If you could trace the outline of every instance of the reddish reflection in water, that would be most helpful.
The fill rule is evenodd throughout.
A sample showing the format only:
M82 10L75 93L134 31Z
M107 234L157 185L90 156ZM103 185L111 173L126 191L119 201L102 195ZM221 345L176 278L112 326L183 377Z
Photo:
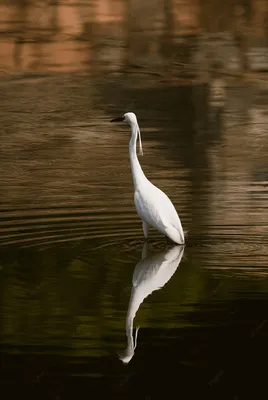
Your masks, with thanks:
M18 0L12 4L8 3L0 5L0 39L1 43L0 62L2 75L17 72L92 71L96 72L104 68L111 71L135 66L152 68L165 76L187 73L192 69L206 70L216 65L221 68L245 73L251 70L268 71L267 39L268 35L268 3L264 1L249 1L247 6L241 6L239 1L228 1L223 3L219 0L202 2L190 0L125 1L121 0L76 1L31 2L24 0Z

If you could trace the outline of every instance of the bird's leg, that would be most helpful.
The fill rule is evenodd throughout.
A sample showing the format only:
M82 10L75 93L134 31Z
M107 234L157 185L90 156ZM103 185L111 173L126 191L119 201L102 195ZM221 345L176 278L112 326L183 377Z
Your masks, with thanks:
M142 221L142 226L145 239L147 240L148 236L149 229L149 225L143 220Z
M166 235L165 237L166 238L165 245L165 249L166 249L168 245L169 239Z
M173 243L172 240L169 239L168 236L165 235L166 240L165 243L165 250L168 246L168 245Z

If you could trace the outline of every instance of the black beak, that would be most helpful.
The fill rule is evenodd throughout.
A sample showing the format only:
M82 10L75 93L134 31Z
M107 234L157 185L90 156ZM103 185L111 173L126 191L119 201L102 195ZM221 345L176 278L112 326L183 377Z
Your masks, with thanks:
M119 117L117 118L113 119L109 122L120 122L124 120L124 117Z

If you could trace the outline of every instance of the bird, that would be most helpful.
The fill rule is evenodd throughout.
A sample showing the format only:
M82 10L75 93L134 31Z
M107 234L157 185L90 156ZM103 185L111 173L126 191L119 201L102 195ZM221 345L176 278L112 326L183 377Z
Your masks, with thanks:
M122 116L111 120L110 122L117 122L124 121L130 125L132 135L129 144L129 152L134 188L134 201L137 212L142 222L143 233L146 241L148 238L149 229L154 228L163 234L173 242L180 245L185 244L185 236L179 216L173 204L167 195L161 190L149 181L145 175L138 160L136 148L137 138L139 138L140 154L143 155L141 135L136 115L132 112L127 112Z
M142 253L142 258L137 264L133 273L132 282L132 288L126 319L126 326L127 346L124 351L118 354L121 361L126 365L133 358L137 344L137 339L139 327L135 328L135 336L133 339L133 322L137 312L144 299L148 297L152 292L160 289L169 281L176 271L179 266L183 256L185 246L172 245L174 246L172 248L150 254L148 254L148 242L144 242Z

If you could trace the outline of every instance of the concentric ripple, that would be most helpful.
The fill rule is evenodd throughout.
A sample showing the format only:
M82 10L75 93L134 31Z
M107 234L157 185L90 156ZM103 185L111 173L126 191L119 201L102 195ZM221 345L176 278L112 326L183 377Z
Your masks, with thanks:
M83 239L109 238L118 237L122 238L127 237L138 237L141 233L141 226L133 211L131 212L128 208L124 209L123 207L106 209L95 207L88 208L84 205L76 206L70 207L57 207L26 209L10 210L1 212L0 223L0 245L5 246L12 245L33 246L70 241L77 241Z

